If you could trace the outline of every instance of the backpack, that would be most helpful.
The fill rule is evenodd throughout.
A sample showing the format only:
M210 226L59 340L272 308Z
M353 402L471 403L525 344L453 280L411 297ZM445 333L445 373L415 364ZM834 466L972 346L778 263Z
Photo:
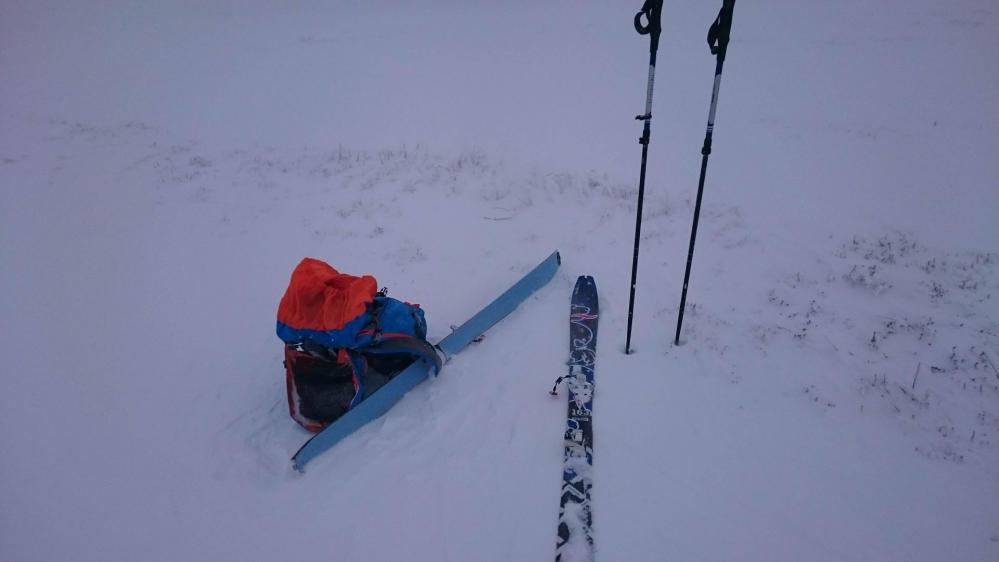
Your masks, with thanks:
M305 257L296 267L278 309L276 332L284 344L284 361L288 404L291 417L309 431L320 431L367 397L416 360L426 360L438 371L442 361L433 346L426 341L427 327L424 312L419 306L388 297L384 289L379 291L374 277L367 275L360 277L342 273L320 260Z

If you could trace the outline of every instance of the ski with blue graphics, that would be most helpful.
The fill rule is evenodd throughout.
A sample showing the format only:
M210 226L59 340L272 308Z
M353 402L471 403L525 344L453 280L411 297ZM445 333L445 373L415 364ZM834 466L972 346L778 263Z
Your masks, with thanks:
M292 458L293 467L301 472L309 461L330 448L371 421L383 415L409 391L428 377L432 366L421 358L401 372L330 425L307 441ZM509 289L439 342L435 347L442 357L444 363L513 311L532 294L550 281L561 264L559 252L553 252L550 256L519 280Z
M556 562L592 561L594 557L591 501L593 445L592 418L592 403L594 391L594 372L599 308L597 291L594 279L589 276L580 276L577 280L571 299L569 348L570 355L568 376L559 378L567 381L568 399L568 415L565 433L564 468L557 537Z

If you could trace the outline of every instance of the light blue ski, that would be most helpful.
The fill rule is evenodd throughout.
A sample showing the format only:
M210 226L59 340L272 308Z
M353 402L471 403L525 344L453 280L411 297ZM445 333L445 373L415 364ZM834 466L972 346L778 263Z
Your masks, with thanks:
M292 458L293 467L299 471L304 471L304 467L310 460L327 450L363 426L383 415L409 391L428 377L430 366L425 360L418 360L400 373L329 426L306 442ZM443 353L445 362L510 313L522 302L552 279L560 264L560 255L555 251L547 258L496 299L438 343L436 347Z

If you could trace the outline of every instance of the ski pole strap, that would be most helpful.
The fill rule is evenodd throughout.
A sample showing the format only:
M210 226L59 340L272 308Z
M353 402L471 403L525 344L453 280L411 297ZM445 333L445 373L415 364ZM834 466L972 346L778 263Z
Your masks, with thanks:
M719 61L724 60L730 36L731 23L735 0L723 0L723 4L715 20L710 27L707 36L707 40L711 53L718 56Z
M661 31L661 21L660 17L662 5L662 0L645 0L642 9L635 15L634 22L634 26L637 32L642 35L650 34L650 52L654 54L658 48L659 38ZM641 21L643 14L647 22L644 26Z

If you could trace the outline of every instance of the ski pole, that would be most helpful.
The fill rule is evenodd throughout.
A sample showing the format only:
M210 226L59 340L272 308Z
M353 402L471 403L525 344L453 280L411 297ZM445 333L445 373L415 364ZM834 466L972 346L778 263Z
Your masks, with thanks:
M717 103L724 60L726 55L730 34L731 23L735 0L723 0L723 4L716 19L709 28L707 39L711 53L716 56L716 66L713 87L706 133L702 150L702 159L691 234L684 277L675 338L674 344L678 346L682 325L694 248L699 218L708 159L711 152L713 130Z
M642 152L636 218L635 238L632 267L625 353L630 355L630 347L636 286L643 204L648 148L650 137L650 125L656 60L661 28L661 16L662 0L645 0L642 9L636 15L634 19L634 25L637 32L641 35L650 35L650 55L645 113L635 118L644 122L643 133L639 141L642 146ZM646 24L642 26L641 17L645 16Z

